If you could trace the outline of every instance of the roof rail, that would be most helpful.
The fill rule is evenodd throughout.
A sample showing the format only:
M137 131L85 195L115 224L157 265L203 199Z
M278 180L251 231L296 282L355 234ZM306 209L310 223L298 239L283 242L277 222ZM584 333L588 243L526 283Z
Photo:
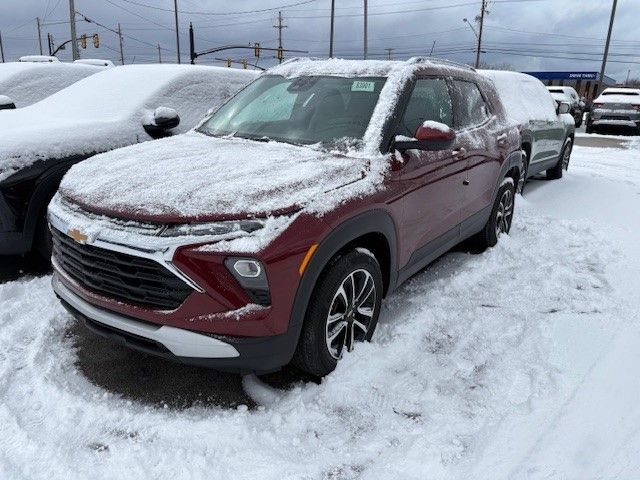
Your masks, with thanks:
M429 57L412 57L405 62L409 64L424 63L430 62L436 64L448 65L457 67L465 69L472 71L476 71L475 68L468 65L457 62L439 58Z

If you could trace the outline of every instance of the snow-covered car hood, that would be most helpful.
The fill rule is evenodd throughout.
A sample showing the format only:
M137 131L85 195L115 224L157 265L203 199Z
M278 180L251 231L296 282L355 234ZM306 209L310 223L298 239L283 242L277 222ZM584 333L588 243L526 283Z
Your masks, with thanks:
M304 207L317 212L327 211L346 199L372 192L381 184L387 161L377 157L375 168L368 158L329 153L315 148L275 142L261 142L236 138L215 138L193 131L186 134L104 153L74 166L63 179L60 188L62 196L89 211L127 219L161 222L177 222L231 219L273 215Z
M0 119L0 129L2 136L0 143L0 182L21 169L38 161L75 155L84 156L132 144L140 140L145 140L143 128L135 129L131 128L126 118L110 120L76 121L69 119L54 118L40 119L25 115L19 110L4 112ZM21 110L31 110L31 106Z

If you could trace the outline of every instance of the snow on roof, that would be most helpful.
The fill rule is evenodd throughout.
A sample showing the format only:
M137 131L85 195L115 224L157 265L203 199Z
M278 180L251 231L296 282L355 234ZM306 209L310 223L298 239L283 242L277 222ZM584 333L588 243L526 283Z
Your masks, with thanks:
M111 60L95 59L79 59L72 62L75 64L83 64L104 67L114 67L115 65Z
M0 95L5 95L12 99L18 108L24 107L39 101L60 90L90 75L100 72L104 69L88 65L65 63L60 62L50 63L8 62L0 65Z
M0 180L40 158L61 158L69 155L101 152L150 139L143 129L142 120L160 106L174 108L182 120L175 131L184 132L197 124L210 108L217 107L238 90L256 77L256 72L218 67L166 64L162 65L135 65L105 69L80 65L73 67L97 69L100 73L88 77L33 105L17 110L5 110L0 113L0 129L4 138L0 145Z
M338 75L350 77L365 76L388 76L394 72L398 72L404 70L412 73L419 68L431 66L441 68L461 70L470 70L467 66L443 60L414 57L406 61L382 60L358 60L334 58L326 59L302 58L295 58L267 70L269 74L280 75L287 77L292 77L306 75Z
M521 124L527 124L531 120L557 120L555 105L550 93L541 82L533 76L518 72L494 70L479 70L478 73L490 78L495 86L506 113L509 117Z
M626 88L606 88L602 93L602 95L619 94L621 94L640 95L640 89Z
M36 55L26 55L28 56L23 56L18 59L18 62L24 62L45 63L56 63L60 62L58 58L54 56Z

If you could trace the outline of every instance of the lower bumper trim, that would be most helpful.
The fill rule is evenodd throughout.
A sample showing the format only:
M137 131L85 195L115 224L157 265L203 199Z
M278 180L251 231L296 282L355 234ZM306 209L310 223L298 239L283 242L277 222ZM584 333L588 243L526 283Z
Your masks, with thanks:
M53 289L60 298L76 311L95 322L132 335L136 337L149 340L163 346L176 357L219 359L240 357L238 350L231 345L215 338L187 330L169 326L154 325L123 316L94 306L74 293L68 288L54 275L52 281Z

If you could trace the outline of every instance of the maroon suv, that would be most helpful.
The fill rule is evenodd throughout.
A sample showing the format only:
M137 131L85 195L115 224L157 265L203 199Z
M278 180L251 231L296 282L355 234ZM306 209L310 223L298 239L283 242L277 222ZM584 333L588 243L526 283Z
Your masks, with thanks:
M270 372L290 362L317 376L331 372L344 351L373 336L383 297L457 243L474 235L479 244L492 247L500 234L509 231L513 215L514 193L522 163L518 130L510 126L491 82L471 69L442 61L415 59L404 62L325 60L294 60L269 70L187 134L112 151L74 166L66 176L48 211L54 242L54 288L64 305L92 330L138 350L187 363L240 372Z

